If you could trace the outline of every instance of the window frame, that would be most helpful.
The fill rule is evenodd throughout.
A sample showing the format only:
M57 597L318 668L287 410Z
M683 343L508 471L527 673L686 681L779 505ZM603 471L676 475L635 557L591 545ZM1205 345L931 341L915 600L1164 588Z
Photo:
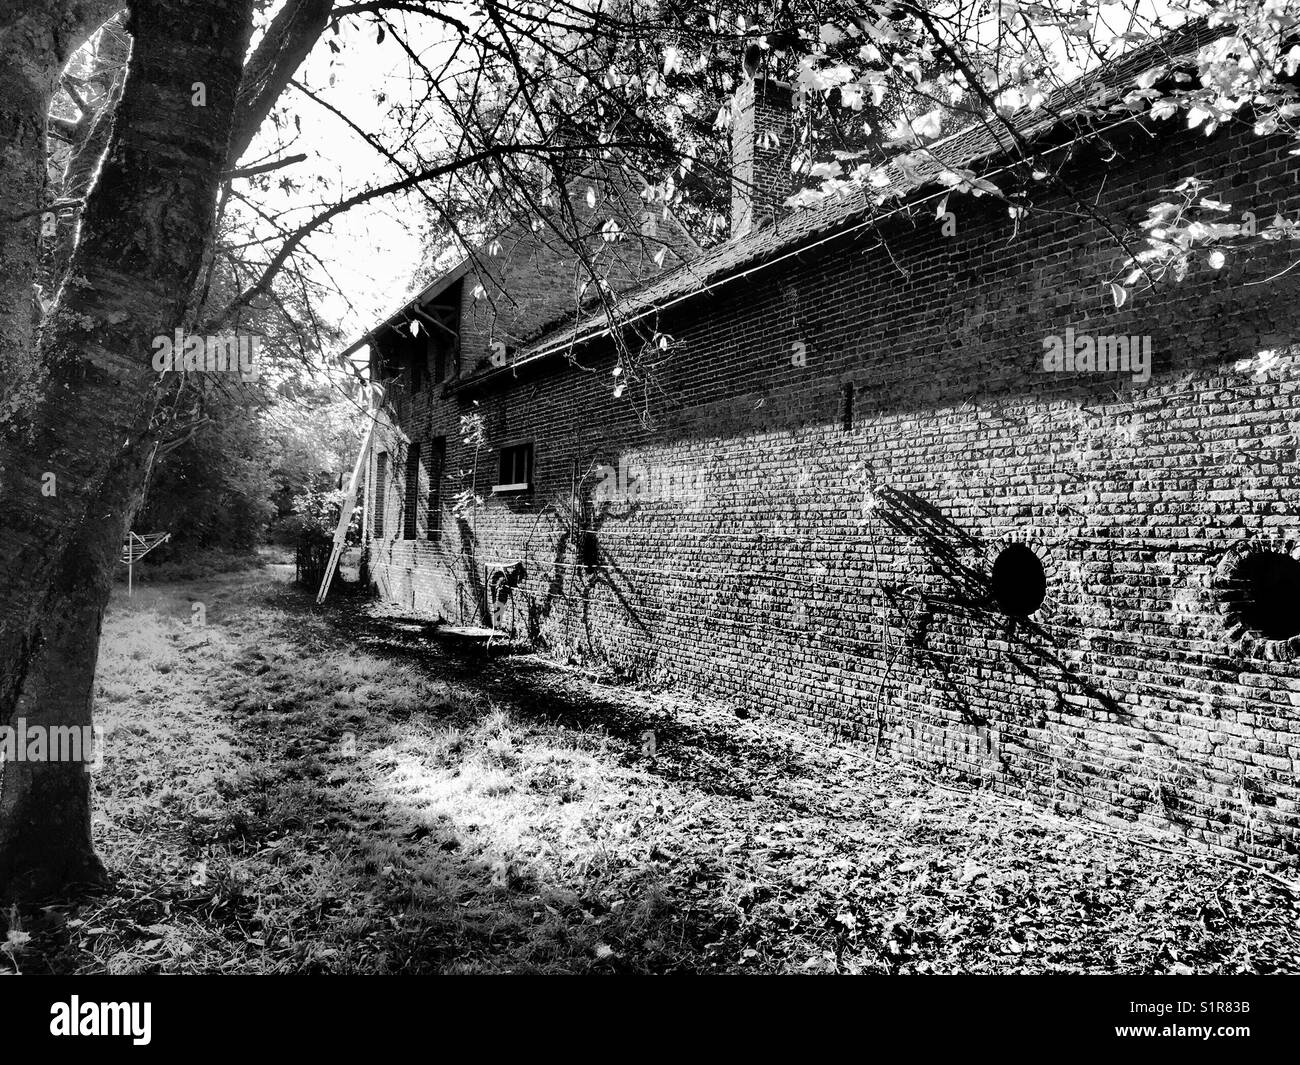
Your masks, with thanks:
M493 494L515 494L528 492L532 490L535 465L534 445L532 441L525 441L501 447L498 456L498 482L492 488ZM523 480L502 480L507 470L507 455L513 459L520 455L524 456ZM509 471L512 477L520 472L517 461L511 461Z
M420 344L417 350L414 346L410 349L410 355L408 365L411 391L412 395L417 395L422 393L429 387L430 379L427 344Z

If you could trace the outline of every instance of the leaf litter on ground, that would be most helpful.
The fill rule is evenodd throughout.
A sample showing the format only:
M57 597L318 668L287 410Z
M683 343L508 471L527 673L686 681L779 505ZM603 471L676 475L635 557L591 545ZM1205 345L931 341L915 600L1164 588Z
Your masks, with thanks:
M429 639L423 621L354 596L318 608L275 567L184 584L147 586L111 606L97 686L99 720L108 733L105 768L96 775L95 843L117 882L108 894L8 916L0 967L27 972L265 972L1268 973L1300 970L1300 906L1280 880L1165 840L1159 846L988 792L928 778L921 770L721 705L695 693L638 686L605 671L562 666L529 653L489 658L450 652ZM209 604L204 631L189 625L193 599Z

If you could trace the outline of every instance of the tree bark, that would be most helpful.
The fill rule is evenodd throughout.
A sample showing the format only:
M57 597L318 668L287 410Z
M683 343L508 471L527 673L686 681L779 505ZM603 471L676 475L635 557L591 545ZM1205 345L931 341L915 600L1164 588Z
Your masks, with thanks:
M168 335L181 320L211 229L219 173L226 163L235 100L251 26L251 0L136 0L130 23L134 46L109 152L83 215L81 236L54 311L44 326L41 350L49 375L35 409L3 425L0 448L12 512L0 516L0 539L11 542L10 580L0 587L0 721L12 721L27 710L61 724L89 725L99 631L129 503L142 482L141 449L154 408L158 379L151 366L153 336ZM6 774L0 799L0 896L31 897L103 875L89 842L89 783L56 764L31 763ZM190 106L193 80L206 83L207 107ZM44 471L56 473L57 495L40 491Z
M91 514L61 567L45 613L42 642L18 701L15 720L23 720L28 731L34 726L48 729L72 727L88 735L92 722L94 686L103 616L121 549L125 526L141 501L138 489L124 519L119 510ZM109 878L92 845L91 827L90 748L82 741L83 762L18 762L0 765L0 898L32 901L106 884ZM105 486L104 497L123 495L146 481L147 464L138 449Z
M230 145L229 167L233 168L246 151L270 110L327 25L334 0L287 0L250 58L240 87Z
M0 21L0 151L0 365L5 379L0 396L0 426L17 410L34 402L39 365L36 337L41 311L32 282L39 274L41 211L46 203L46 119L57 80L69 57L122 5L122 0L7 0Z
M0 430L0 465L5 469L7 507L0 511L0 542L5 542L12 580L0 583L0 716L10 716L34 651L43 607L58 565L123 450L139 442L152 417L158 378L151 365L153 337L170 334L181 319L212 225L212 206L225 160L235 96L251 26L251 0L137 0L130 26L135 43L110 150L82 218L82 235L51 315L43 322L41 357L48 376L34 410L22 410ZM197 77L207 85L207 107L190 106L190 84ZM56 495L41 492L48 472L56 476Z
M25 684L18 685L17 716L51 725L89 725L92 719L94 678L102 620L123 535L145 480L137 458L144 452L138 443L120 456L114 473L97 493L92 511L58 569L56 582L41 612L44 641L33 652ZM46 777L17 765L7 778L0 778L0 892L24 899L56 894L80 884L101 883L106 876L90 844L90 788L84 772L77 776L54 767ZM234 167L269 110L325 27L332 0L295 0L282 8L249 63L235 105L225 167Z
M107 149L124 79L124 72L111 77L106 94L93 115L82 116L87 126L84 136L74 145L63 174L58 198L63 201L84 201L90 192ZM65 275L66 267L76 247L80 228L81 210L75 207L68 217L59 219L54 253L51 258L49 275L53 280L52 288L57 288ZM115 19L104 27L98 57L102 68L124 65L129 60L130 40L123 25Z
M0 363L5 381L0 397L0 423L25 403L30 403L38 366L35 338L41 309L32 282L39 274L39 238L46 183L46 118L61 60L54 42L52 19L29 2L6 14L0 24L0 97L0 259Z

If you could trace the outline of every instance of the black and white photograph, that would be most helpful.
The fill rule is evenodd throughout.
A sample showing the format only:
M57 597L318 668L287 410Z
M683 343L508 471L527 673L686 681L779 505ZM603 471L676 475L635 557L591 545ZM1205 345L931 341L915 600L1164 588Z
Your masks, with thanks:
M0 0L0 973L18 1046L158 1052L240 1046L225 1019L374 1010L485 1019L529 1002L551 1020L630 1009L617 989L565 1006L558 985L471 982L350 980L370 976L940 976L941 982L731 984L739 1028L761 1040L766 1010L817 1011L957 1039L961 1010L1023 1008L1024 1023L1082 1049L1265 1054L1288 1018L1280 977L1300 967L1300 0ZM708 1010L698 991L638 983L650 1013ZM376 1019L367 1054L403 1045ZM993 1040L1004 1050L1031 1029L1009 1019ZM162 979L261 975L271 983Z

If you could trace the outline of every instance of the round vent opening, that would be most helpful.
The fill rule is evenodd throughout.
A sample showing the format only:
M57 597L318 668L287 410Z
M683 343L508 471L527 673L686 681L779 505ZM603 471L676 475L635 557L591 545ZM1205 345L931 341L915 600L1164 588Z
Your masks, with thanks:
M1012 543L1001 550L993 563L991 579L993 595L999 607L1010 616L1028 617L1042 606L1047 594L1047 577L1042 561L1033 549L1022 543Z
M1280 551L1261 550L1247 553L1238 558L1223 582L1223 599L1237 619L1255 636L1268 640L1287 640L1300 634L1300 560Z

